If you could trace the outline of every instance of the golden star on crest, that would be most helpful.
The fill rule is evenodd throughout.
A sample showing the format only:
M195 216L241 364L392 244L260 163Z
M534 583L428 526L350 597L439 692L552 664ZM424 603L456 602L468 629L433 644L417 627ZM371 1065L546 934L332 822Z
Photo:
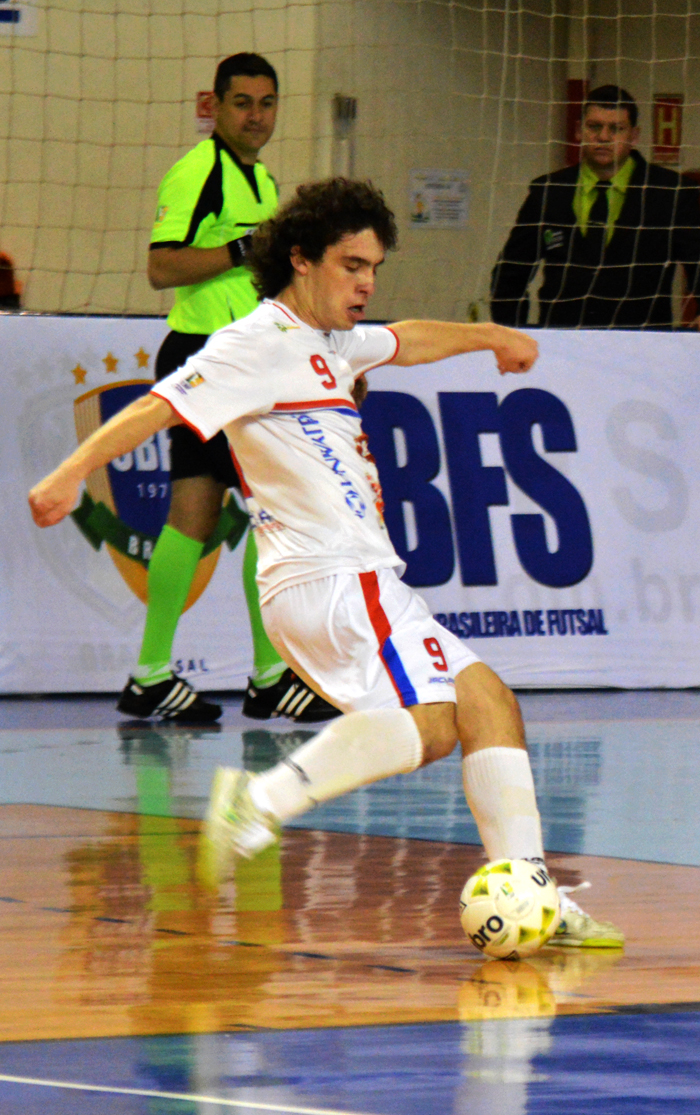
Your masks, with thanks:
M116 358L109 352L102 362L105 364L107 374L108 373L115 373L117 369L118 359Z
M135 355L137 363L137 367L142 368L147 368L149 363L150 355L144 351L142 346Z
M84 383L88 371L79 364L78 364L71 370L71 374L73 374L76 385Z

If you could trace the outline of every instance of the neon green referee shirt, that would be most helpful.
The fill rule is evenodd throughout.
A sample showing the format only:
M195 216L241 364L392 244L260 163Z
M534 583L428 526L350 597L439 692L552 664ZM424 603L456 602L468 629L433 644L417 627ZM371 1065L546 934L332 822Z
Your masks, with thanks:
M261 162L246 167L215 132L212 137L201 142L174 165L163 178L158 191L158 207L151 237L151 246L191 246L201 248L219 247L241 237L272 215L277 207L278 195L275 181ZM209 334L249 313L259 304L250 271L243 266L233 268L214 278L175 289L175 303L167 319L171 329L185 333Z

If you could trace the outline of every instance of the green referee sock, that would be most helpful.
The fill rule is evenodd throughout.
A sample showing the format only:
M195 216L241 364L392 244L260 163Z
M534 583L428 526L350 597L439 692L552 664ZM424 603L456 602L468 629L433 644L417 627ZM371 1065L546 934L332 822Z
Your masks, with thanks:
M287 667L271 643L265 631L260 608L259 595L256 581L257 563L257 549L253 531L249 529L243 563L243 583L249 614L254 654L252 683L258 688L268 688L277 682Z
M143 686L155 685L169 678L172 672L171 657L175 633L205 544L189 538L166 523L154 548L148 571L148 602L145 629L137 667L134 673L135 680Z

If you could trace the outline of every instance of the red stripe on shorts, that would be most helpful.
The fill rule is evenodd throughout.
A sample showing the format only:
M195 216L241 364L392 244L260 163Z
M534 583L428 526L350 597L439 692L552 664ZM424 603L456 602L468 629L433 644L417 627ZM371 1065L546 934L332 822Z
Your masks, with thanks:
M391 625L380 601L380 591L376 571L359 574L359 577L369 617L379 643L380 656L403 707L404 703L402 693L384 657L383 651L385 643L392 633Z
M360 574L359 576L370 620L379 642L380 649L382 648L386 640L391 635L391 626L380 601L378 578L375 571Z

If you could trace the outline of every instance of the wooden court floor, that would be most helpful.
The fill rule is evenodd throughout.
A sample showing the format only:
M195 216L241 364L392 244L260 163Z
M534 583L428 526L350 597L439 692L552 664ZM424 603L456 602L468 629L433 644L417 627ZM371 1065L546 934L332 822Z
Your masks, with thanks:
M558 853L547 858L560 883L592 882L580 900L592 913L616 921L628 934L625 951L545 949L529 961L515 964L484 960L462 936L456 904L464 880L482 860L481 848L429 841L304 830L286 831L282 845L241 866L235 881L215 900L197 887L193 871L199 822L185 819L40 805L0 805L0 1037L2 1041L334 1027L599 1013L670 1004L700 1004L700 868Z

